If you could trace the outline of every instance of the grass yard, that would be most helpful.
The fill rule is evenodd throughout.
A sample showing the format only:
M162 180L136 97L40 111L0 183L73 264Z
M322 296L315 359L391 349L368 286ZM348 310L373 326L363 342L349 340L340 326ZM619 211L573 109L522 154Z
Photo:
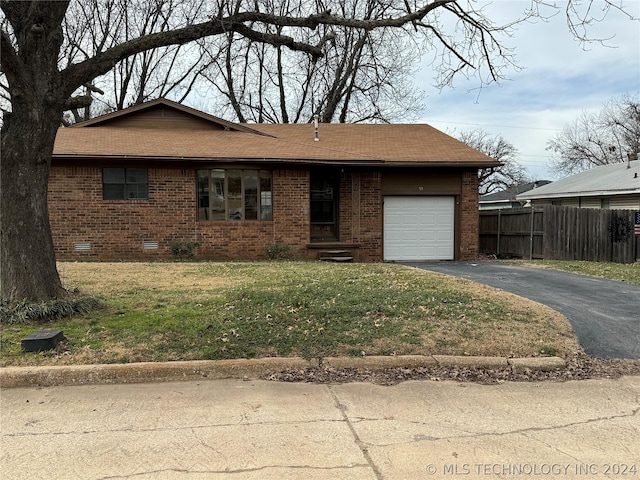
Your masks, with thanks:
M520 356L549 355L570 356L579 350L567 319L548 308L494 289L463 280L393 264L333 264L312 262L230 263L60 263L58 268L65 286L98 296L104 306L85 315L61 320L2 325L0 332L0 365L39 365L243 358L270 356L297 356L311 357L352 355L444 354ZM20 340L31 332L44 328L62 329L67 340L53 352L21 353Z
M527 261L517 262L523 265L528 266L558 269L574 273L628 282L629 283L640 285L640 262L636 262L632 264L625 264L609 262L564 261L544 260L538 260L536 261Z

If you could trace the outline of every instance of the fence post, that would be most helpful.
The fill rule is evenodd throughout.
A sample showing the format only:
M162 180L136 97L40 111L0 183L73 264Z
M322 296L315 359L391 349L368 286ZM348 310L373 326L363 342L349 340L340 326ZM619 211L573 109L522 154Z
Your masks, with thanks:
M532 205L531 209L530 230L530 252L529 260L533 260L534 238L534 219L535 209Z
M497 258L500 254L500 249L501 219L501 209L498 210L497 227L497 239L496 252L496 256Z

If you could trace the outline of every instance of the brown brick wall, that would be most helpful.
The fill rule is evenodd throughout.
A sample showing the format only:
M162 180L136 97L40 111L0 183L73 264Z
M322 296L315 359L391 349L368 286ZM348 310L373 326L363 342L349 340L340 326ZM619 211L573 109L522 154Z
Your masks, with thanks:
M471 259L477 257L479 250L479 238L478 234L479 222L479 207L478 184L478 178L476 170L462 172L462 187L460 201L460 220L457 226L460 230L460 260Z
M53 237L58 260L154 260L171 258L171 244L180 241L195 241L201 244L195 255L203 259L266 259L265 246L275 243L288 243L296 257L307 258L306 248L310 241L309 206L309 171L305 169L282 169L273 171L273 221L219 222L196 221L195 174L194 169L175 169L149 168L149 200L102 200L101 167L55 166L50 173L49 205ZM340 192L340 241L360 245L357 257L362 262L383 261L382 236L383 229L382 174L378 171L347 171L341 175ZM474 258L478 252L478 212L477 177L474 170L463 173L459 225L461 258ZM74 243L90 242L90 251L74 251ZM144 241L158 241L158 250L143 250Z
M310 175L308 170L276 170L273 174L273 202L274 206L273 219L273 242L291 245L294 256L302 258L306 256L306 246L310 241L309 201L310 197Z
M339 179L338 223L340 241L355 244L359 241L358 217L359 207L359 193L355 191L359 183L359 173L342 170Z
M58 259L83 260L89 259L110 260L131 259L150 260L170 257L170 245L177 241L197 241L195 226L195 183L193 170L167 169L149 169L149 200L102 200L102 172L100 168L78 167L54 167L51 172L49 187L49 206L53 238ZM79 252L74 250L74 245L79 242L89 242L92 250ZM143 250L144 241L154 241L159 243L158 250Z
M364 262L383 261L383 208L382 185L382 176L381 172L360 172L360 242L362 246L360 259Z
M53 237L58 260L154 260L171 258L171 245L175 242L197 242L201 245L195 253L199 259L266 259L265 247L276 242L291 244L295 256L304 256L309 237L308 206L308 170L277 170L273 172L273 221L219 222L196 221L195 171L191 169L149 169L149 200L102 200L102 169L95 167L53 167L51 173L49 188L49 206ZM74 244L87 242L91 244L90 251L75 251ZM144 250L144 241L156 241L160 247L156 250Z
M356 254L359 261L364 262L382 261L382 185L380 172L349 171L343 171L340 176L339 221L340 241L360 246Z

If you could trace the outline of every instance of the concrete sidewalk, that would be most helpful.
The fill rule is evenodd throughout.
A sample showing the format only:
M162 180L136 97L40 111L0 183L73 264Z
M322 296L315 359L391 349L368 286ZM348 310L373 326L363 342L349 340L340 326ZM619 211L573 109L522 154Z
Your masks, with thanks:
M23 388L1 390L1 428L0 477L15 480L39 478L58 479L261 479L375 479L510 478L640 478L640 377L625 377L615 380L529 383L511 382L490 386L457 382L412 381L389 387L359 383L335 385L291 384L253 380L207 380L159 383Z

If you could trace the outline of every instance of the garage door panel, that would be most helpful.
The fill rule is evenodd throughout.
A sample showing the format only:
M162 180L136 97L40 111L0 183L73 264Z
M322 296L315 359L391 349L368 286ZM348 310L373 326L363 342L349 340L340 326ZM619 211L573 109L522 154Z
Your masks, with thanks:
M448 260L454 258L454 218L455 206L454 197L389 197L384 198L384 259L400 261L431 260Z

